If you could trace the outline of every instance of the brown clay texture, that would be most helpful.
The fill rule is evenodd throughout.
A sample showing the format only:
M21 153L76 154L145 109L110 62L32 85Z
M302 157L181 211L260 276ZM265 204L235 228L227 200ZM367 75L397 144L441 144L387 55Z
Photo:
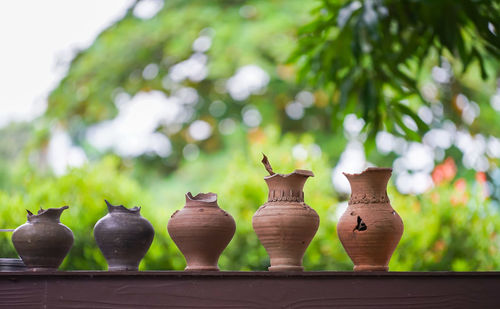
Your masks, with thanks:
M268 201L257 210L252 219L253 227L260 241L266 250L270 258L270 271L303 271L302 261L304 254L319 226L319 217L313 208L304 203L303 187L308 177L314 176L311 171L303 170L297 170L289 174L275 174L264 155L264 164L271 175L264 178L269 188Z
M387 184L392 172L391 168L370 168L359 174L344 174L349 180L351 187L351 196L346 210L339 220L337 227L337 232L340 240L354 264L354 271L388 271L388 265L391 257L401 238L403 231L403 223L400 217L392 207L386 191Z
M50 208L46 210L40 209L36 215L27 210L28 214L26 223L20 226L13 232L12 241L15 248L28 270L33 271L53 271L57 270L72 246L74 241L73 232L59 221L62 213L69 206L64 206L60 208Z
M108 208L108 214L99 220L94 227L94 237L108 264L108 271L130 271L137 270L140 262L148 250L154 238L154 229L150 222L140 215L140 207L127 208L122 205L115 206L106 201Z
M186 271L219 271L218 262L220 256L231 240L234 235L236 227L235 221L231 215L220 208L217 203L217 194L213 193L200 193L194 197L189 191L186 195L186 204L181 210L177 210L171 217L167 226L168 233L184 256L187 264Z

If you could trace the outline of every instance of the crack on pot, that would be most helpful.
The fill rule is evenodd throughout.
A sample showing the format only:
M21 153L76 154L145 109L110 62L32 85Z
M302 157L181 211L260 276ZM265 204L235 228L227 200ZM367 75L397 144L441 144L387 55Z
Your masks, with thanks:
M353 229L353 233L356 230L360 231L364 231L367 230L367 226L363 221L360 216L357 216L357 224L355 228Z

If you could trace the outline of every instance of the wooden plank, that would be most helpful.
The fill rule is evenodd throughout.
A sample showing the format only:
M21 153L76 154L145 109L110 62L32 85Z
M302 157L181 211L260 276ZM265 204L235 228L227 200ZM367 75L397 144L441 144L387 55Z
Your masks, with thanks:
M122 272L118 273L100 272L68 272L36 273L22 272L0 273L0 308L183 308L500 308L500 299L498 291L500 284L500 272L455 273L451 272L411 273L399 272L377 273L328 272L281 273L251 272L188 273L170 272Z
M47 281L41 278L43 280L18 280L16 276L12 278L0 276L0 308L41 308L41 304L45 302L45 295L47 295L46 287Z

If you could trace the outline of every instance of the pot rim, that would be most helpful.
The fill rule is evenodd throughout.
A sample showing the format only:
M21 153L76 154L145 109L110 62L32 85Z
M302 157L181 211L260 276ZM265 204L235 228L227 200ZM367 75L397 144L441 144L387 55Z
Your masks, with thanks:
M375 172L388 171L392 173L392 170L394 169L387 167L369 167L364 170L364 171L357 173L349 173L343 172L342 174L346 176L358 176L362 175L366 173Z
M191 192L187 192L189 193L186 193L186 200L192 201L195 202L212 203L217 202L217 194L212 192L204 193L198 193L197 195L193 196Z
M49 218L55 219L58 221L63 211L69 208L70 207L66 205L58 208L50 208L44 209L40 207L40 208L36 214L32 213L30 210L26 209L27 213L27 218L28 222L32 222L32 220L41 220L46 217Z
M130 213L134 214L136 213L140 213L141 207L137 206L131 207L133 208L128 208L122 205L113 205L108 201L106 199L104 200L108 208L108 212L111 213L115 212L122 213Z
M291 173L285 174L277 173L270 175L264 177L265 180L273 178L278 176L284 178L291 177L289 176L295 175L299 175L309 177L314 177L314 173L313 172L309 170L296 169Z

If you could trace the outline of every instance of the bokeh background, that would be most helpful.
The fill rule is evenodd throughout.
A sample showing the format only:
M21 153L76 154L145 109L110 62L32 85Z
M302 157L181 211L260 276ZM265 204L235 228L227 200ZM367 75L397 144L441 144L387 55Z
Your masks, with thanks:
M156 0L54 1L7 1L0 3L0 24L2 43L0 54L0 229L12 229L25 222L27 209L70 206L61 219L75 233L75 244L61 267L69 270L106 269L106 264L93 239L92 230L96 221L107 213L104 199L127 206L142 206L141 212L155 227L156 237L140 268L144 270L183 270L185 261L165 230L170 215L183 206L185 192L218 192L220 206L232 214L237 223L237 233L219 261L223 270L265 270L270 262L251 227L251 216L266 199L265 168L259 163L264 152L277 172L287 173L296 168L313 170L316 176L305 183L305 201L319 213L322 223L303 260L307 270L350 270L353 266L338 240L335 225L346 207L350 189L342 172L359 172L370 166L392 166L393 174L388 190L392 204L404 220L405 232L389 266L394 271L475 271L500 269L500 170L498 166L500 155L500 5L497 1L391 0L337 1L273 0L163 1ZM9 232L0 232L0 257L16 257Z

